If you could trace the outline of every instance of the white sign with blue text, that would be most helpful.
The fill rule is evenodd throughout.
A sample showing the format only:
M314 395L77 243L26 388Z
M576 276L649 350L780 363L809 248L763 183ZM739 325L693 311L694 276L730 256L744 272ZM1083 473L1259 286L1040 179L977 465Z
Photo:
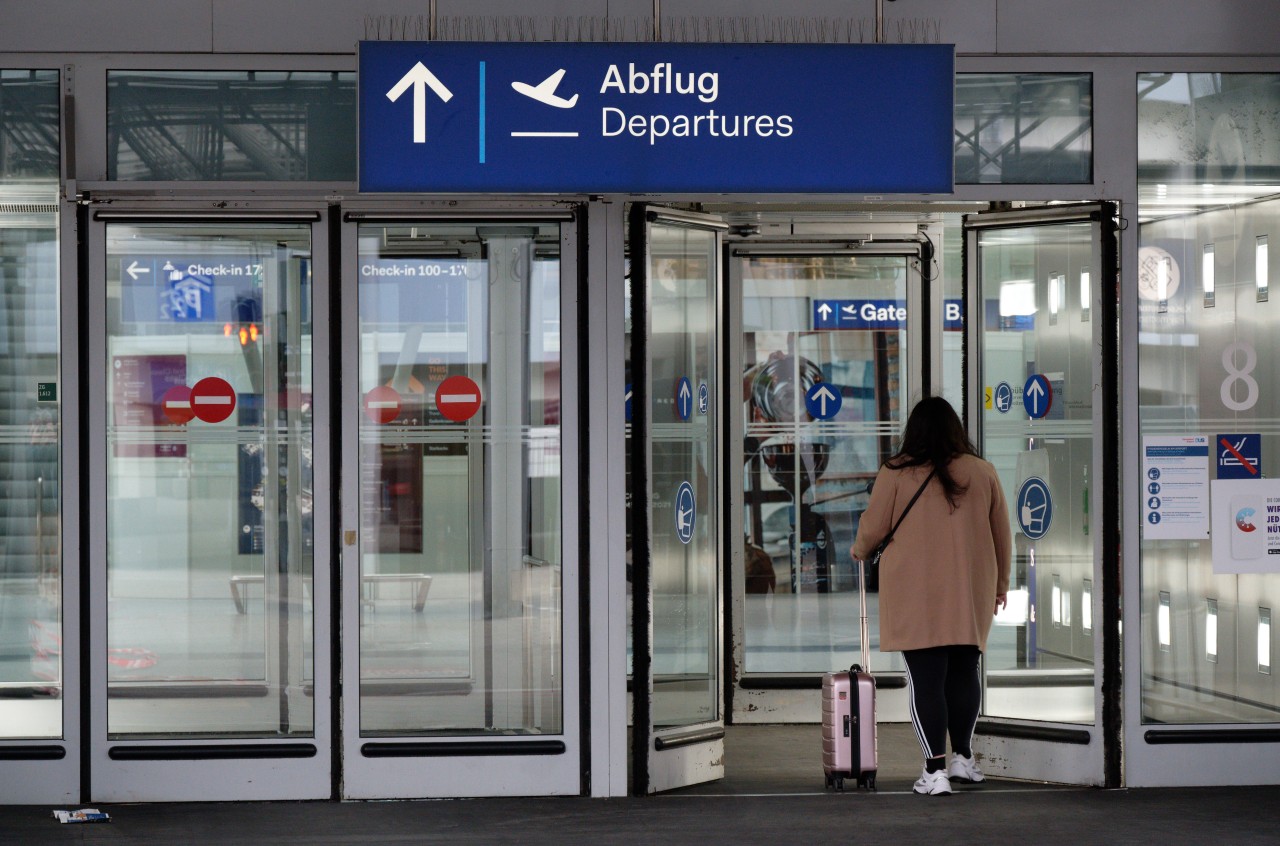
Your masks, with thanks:
M953 189L954 45L818 44L558 43L394 42L361 42L359 76L359 184L362 192L576 192L641 191L950 193Z
M1219 574L1272 573L1280 572L1280 480L1262 479L1245 479L1223 480L1212 481L1212 536L1213 570Z
M1177 435L1173 436L1143 436L1143 509L1144 521L1143 538L1148 539L1206 539L1209 535L1209 440L1207 435Z

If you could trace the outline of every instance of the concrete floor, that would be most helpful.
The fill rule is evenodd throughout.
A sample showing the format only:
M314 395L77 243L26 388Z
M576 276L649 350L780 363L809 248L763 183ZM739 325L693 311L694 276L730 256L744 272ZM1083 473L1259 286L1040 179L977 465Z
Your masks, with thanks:
M156 804L101 806L113 816L111 824L59 825L46 807L0 806L0 844L86 843L275 846L300 844L658 844L665 846L765 843L950 844L1158 844L1162 846L1275 844L1280 826L1280 787L1159 789L1106 791L991 780L983 786L960 788L950 797L916 797L909 789L919 770L918 749L908 726L881 726L881 771L878 792L824 790L815 726L731 727L727 738L725 780L656 797L613 799L558 798L339 803Z

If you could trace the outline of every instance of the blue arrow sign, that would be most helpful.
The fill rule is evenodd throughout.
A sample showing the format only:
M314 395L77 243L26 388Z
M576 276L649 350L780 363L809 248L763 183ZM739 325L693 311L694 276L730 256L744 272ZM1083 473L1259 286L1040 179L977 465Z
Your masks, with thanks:
M827 420L835 417L841 409L843 400L840 388L825 382L817 382L809 388L805 395L806 408L810 416L817 420Z
M675 397L677 416L682 421L687 421L690 417L692 413L693 403L693 393L690 380L686 377L681 377L678 383Z
M844 192L949 193L953 184L954 46L934 44L793 44L450 42L366 41L359 46L359 184L362 192L683 192ZM912 121L901 120L904 102L912 102Z
M689 482L681 482L674 499L674 514L676 534L682 544L689 544L693 537L696 514L696 500L693 489Z
M1023 389L1023 404L1028 415L1033 419L1041 419L1047 415L1052 405L1053 399L1053 392L1049 380L1042 374L1034 374L1026 382Z

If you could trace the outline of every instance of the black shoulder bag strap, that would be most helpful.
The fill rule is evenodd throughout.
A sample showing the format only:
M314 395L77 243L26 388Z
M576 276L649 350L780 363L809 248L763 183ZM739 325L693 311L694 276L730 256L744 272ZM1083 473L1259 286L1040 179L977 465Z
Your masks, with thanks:
M936 472L936 466L926 478L909 502L903 512L899 517L886 537L878 544L877 551L883 551L892 539L897 530Z

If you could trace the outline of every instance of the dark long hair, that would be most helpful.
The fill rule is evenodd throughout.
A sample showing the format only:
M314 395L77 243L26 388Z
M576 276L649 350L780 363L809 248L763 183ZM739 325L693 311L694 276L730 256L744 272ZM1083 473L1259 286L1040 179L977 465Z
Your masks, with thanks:
M960 485L950 474L949 465L953 458L963 455L977 455L977 450L969 439L957 414L945 399L936 396L922 399L911 411L904 429L900 449L884 463L892 469L929 465L933 468L952 509L956 507L957 500L967 491L967 486Z

